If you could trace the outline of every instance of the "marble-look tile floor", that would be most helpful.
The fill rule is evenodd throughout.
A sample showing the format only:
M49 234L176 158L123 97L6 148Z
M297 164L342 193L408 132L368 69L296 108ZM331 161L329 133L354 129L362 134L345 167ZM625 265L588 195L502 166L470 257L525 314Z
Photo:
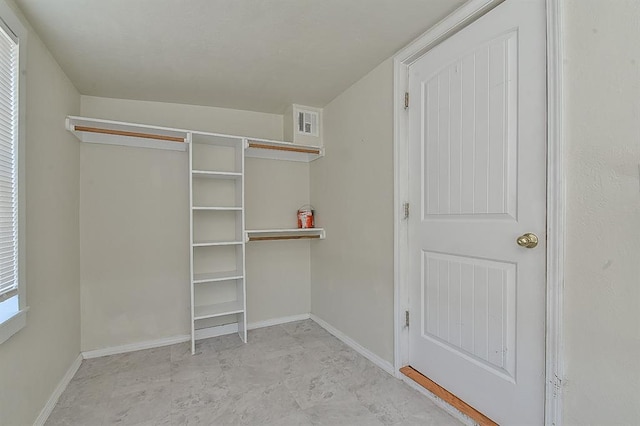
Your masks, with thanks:
M198 341L196 355L191 355L188 343L86 360L61 396L46 425L225 425L368 425L457 425L461 424L425 397L380 369L310 320L249 331L249 343L243 345L237 334Z

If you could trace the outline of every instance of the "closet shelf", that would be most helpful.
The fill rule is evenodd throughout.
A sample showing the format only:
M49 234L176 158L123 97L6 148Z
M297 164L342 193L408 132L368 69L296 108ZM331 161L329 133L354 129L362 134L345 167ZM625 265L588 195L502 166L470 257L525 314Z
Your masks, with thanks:
M295 144L287 142L250 138L246 140L245 151L245 156L249 157L271 159L304 162L310 162L324 156L324 148L318 147Z
M242 271L238 270L228 271L210 273L206 273L194 274L193 279L194 284L214 282L223 281L228 281L238 279L242 279L243 275Z
M227 302L201 306L194 306L194 320L198 320L217 317L220 316L235 314L244 312L243 306L240 301L233 301L231 302Z
M71 116L67 116L65 124L66 129L73 133L81 142L117 145L182 151L187 150L188 131L184 130L115 121Z
M239 147L244 143L245 157L250 157L305 162L313 161L324 156L324 148L266 139L250 138L239 136L204 132L200 131L156 126L74 116L67 116L65 124L66 128L76 136L80 141L85 142L182 151L187 149L188 143L220 146Z
M222 172L214 171L196 170L192 170L192 178L199 178L222 179L235 179L242 178L243 173L235 172Z
M193 247L203 247L222 246L239 245L243 244L243 241L194 241L193 243Z
M307 239L325 239L326 235L324 228L306 228L302 229L296 228L291 229L274 229L252 230L245 230L245 241L249 242L256 241L292 240Z
M194 206L193 205L192 210L197 211L243 211L242 207L216 207L198 206Z

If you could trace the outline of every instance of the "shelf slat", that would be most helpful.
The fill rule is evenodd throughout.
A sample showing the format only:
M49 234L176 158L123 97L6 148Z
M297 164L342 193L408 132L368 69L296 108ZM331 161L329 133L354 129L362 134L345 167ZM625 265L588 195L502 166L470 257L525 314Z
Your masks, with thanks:
M233 314L241 313L244 312L243 306L240 301L233 301L231 302L227 302L201 306L194 306L194 320L198 320Z
M225 179L235 179L242 178L242 173L236 172L220 172L216 171L196 170L192 170L192 177L197 178Z
M196 206L192 207L192 210L199 211L241 211L243 207L215 207L199 206Z
M227 271L210 273L206 273L194 274L193 281L194 284L213 282L226 281L238 279L242 279L243 277L242 271L236 270L234 271Z
M204 247L219 246L240 245L244 243L241 241L218 240L212 240L210 241L194 241L193 243L193 247Z
M264 241L287 240L312 239L324 239L326 235L324 228L294 228L292 229L276 229L254 230L247 230L245 233L246 237L246 241Z
M265 241L284 240L288 240L311 239L321 239L320 235L290 235L288 236L271 236L253 237L249 237L249 241Z

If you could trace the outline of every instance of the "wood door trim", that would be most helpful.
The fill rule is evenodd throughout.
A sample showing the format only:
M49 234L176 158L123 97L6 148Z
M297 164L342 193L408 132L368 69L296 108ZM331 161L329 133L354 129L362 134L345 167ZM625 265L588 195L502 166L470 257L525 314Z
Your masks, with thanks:
M447 390L431 380L410 366L405 366L400 368L400 372L433 394L475 421L479 426L498 426L498 424Z

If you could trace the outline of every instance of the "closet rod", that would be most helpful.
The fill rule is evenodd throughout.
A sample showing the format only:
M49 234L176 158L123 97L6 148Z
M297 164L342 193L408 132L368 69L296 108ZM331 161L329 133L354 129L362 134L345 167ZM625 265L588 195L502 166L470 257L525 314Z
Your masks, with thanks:
M279 240L302 239L320 239L320 235L308 235L306 236L275 236L255 237L251 237L250 236L249 241L260 241Z
M184 138L144 133L133 132L117 130L105 129L92 127L80 126L74 126L74 131L105 134L123 136L151 139L167 141L178 142L184 143Z
M258 143L253 141L249 141L249 148L255 148L266 149L284 151L296 152L305 153L316 154L320 154L320 150L311 148L309 149L292 147L282 146L277 146L265 144Z

